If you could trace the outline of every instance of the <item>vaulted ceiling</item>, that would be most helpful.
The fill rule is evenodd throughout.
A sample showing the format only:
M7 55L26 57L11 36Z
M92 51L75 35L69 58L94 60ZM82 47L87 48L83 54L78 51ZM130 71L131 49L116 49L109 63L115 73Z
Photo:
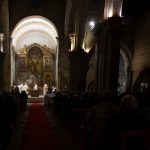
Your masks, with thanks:
M89 51L88 50L92 47L93 39L92 33L90 32L89 27L89 22L92 20L96 22L96 23L99 22L103 20L104 10L105 0L51 0L8 0L9 2L9 21L10 33L11 33L16 24L22 19L29 16L35 15L39 15L49 19L52 23L53 22L57 29L60 37L58 37L62 40L63 46L67 49L69 49L70 45L69 34L71 33L75 33L76 43ZM123 16L127 16L126 15L134 17L138 17L142 14L149 10L148 3L146 0L142 2L138 0L123 0ZM5 0L0 0L0 2L7 1Z
M16 51L17 50L22 48L26 45L30 45L34 43L37 43L43 46L43 45L47 45L47 47L52 48L50 49L56 50L57 45L57 41L56 37L58 37L58 34L56 29L52 22L51 22L45 18L40 16L29 16L31 17L27 17L22 20L15 26L14 31L13 31L11 36L12 40L12 44Z

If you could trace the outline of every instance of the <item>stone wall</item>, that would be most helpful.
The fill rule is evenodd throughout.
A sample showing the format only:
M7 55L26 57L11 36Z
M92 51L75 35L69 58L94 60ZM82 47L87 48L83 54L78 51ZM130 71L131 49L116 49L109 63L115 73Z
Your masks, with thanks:
M11 31L17 23L22 19L29 16L34 15L39 15L47 18L54 23L59 32L63 33L64 25L65 7L65 1L63 0L59 1L61 0L50 1L50 0L39 1L27 0L24 1L17 0L13 1L12 1L10 5L10 25Z
M132 58L132 56L134 48L134 25L135 19L128 17L129 18L124 18L122 29L122 35L121 42L122 46L125 46L121 48L123 48L129 51L126 53L129 53Z
M135 83L141 71L142 71L146 68L149 68L150 66L150 27L149 29L150 23L150 13L147 14L137 20L136 25L135 32L134 47L133 64L133 84Z
M61 50L59 56L59 67L58 65L59 69L59 74L58 72L59 78L58 76L59 80L58 80L59 82L59 90L64 91L64 90L68 90L69 88L69 80L70 76L69 69L69 54L65 51L67 50Z
M4 48L5 57L4 60L4 89L5 91L9 91L10 89L10 53L9 49L10 49L9 45L10 41L10 37L9 32L10 34L9 27L9 2L8 0L4 0L3 2L2 9L2 33L4 33L4 42L3 40Z

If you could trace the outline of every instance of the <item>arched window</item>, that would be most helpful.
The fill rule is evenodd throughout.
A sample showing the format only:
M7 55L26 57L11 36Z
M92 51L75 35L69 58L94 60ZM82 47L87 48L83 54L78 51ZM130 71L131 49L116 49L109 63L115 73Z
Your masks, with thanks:
M119 94L124 93L126 91L127 77L127 73L125 65L125 63L124 59L122 55L120 55L119 71L118 86L118 90Z

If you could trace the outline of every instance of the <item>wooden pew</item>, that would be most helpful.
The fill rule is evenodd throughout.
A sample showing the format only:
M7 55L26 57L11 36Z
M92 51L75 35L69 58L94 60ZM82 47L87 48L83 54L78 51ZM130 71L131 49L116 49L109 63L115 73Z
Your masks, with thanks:
M144 140L144 148L147 150L149 150L150 148L150 129L145 129L141 130L124 130L120 131L119 136L120 137L122 142L121 146L121 150L126 150L126 145L129 137L142 137Z

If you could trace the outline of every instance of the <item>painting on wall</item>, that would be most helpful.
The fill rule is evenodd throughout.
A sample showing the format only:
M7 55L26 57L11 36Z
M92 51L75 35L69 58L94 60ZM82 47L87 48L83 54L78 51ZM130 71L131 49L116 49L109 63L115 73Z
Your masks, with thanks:
M51 69L50 57L45 57L45 71L50 71Z
M27 58L23 57L19 57L18 60L18 70L21 71L26 71L26 64L25 59Z
M43 67L43 55L42 51L39 47L35 46L33 47L31 47L28 52L28 71L35 75L40 74L42 73Z

